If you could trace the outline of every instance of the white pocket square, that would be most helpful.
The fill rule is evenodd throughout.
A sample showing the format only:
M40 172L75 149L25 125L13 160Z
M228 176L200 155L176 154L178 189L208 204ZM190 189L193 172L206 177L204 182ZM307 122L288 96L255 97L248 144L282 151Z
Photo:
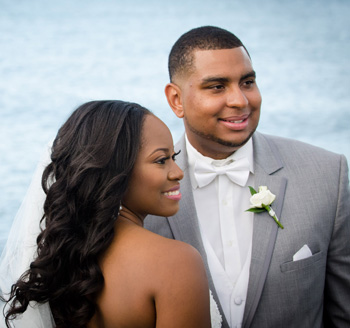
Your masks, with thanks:
M293 261L296 261L304 259L312 256L312 253L309 247L305 244L302 248L293 255Z

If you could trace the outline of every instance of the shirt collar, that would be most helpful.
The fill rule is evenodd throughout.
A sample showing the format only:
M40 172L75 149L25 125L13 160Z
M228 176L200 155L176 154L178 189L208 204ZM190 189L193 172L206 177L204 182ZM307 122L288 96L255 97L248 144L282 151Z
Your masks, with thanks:
M253 144L251 137L246 144L241 147L232 154L225 159L217 160L211 158L203 155L196 150L191 144L188 139L187 134L185 134L185 141L188 158L189 169L191 182L193 189L197 189L197 183L194 177L194 166L197 161L202 161L215 166L223 166L232 162L232 161L240 159L246 157L249 162L250 173L254 174L254 167Z

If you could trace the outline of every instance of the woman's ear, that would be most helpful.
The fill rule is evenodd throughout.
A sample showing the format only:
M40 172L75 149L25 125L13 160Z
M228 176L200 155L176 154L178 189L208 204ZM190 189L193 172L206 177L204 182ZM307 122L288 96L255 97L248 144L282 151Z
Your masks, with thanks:
M177 117L182 118L184 117L184 113L182 103L181 93L181 89L176 84L172 83L168 83L165 88L165 93L168 103Z

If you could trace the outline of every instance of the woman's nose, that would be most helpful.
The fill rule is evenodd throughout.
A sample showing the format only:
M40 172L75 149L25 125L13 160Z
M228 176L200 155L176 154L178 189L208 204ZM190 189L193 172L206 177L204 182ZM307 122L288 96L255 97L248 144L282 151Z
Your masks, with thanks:
M171 170L169 172L168 176L170 180L182 180L184 175L183 171L180 168L174 161Z

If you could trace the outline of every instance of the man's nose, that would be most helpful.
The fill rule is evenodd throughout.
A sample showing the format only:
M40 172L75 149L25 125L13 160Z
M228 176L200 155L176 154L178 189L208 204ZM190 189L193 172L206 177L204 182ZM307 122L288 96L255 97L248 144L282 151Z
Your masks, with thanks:
M230 89L227 94L227 106L230 107L243 108L247 106L248 104L248 100L245 94L238 85Z

